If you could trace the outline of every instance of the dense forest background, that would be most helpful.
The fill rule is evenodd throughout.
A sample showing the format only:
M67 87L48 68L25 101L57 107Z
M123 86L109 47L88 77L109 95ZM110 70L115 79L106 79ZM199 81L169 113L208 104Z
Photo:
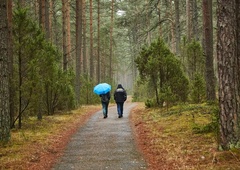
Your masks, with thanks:
M1 25L6 31L1 41L8 44L6 53L8 64L8 68L1 66L1 70L5 70L10 79L9 83L2 83L6 93L9 86L9 103L2 104L2 108L9 108L9 117L4 115L1 121L9 119L10 127L15 127L16 123L20 129L22 125L22 117L35 116L39 119L44 115L52 115L57 112L70 110L85 104L93 104L99 102L99 98L92 91L93 87L100 82L106 82L112 85L113 89L118 83L122 84L133 97L134 101L145 101L146 107L159 106L157 107L169 106L181 103L199 103L203 102L216 103L216 97L218 93L220 100L219 106L220 132L232 135L222 138L225 147L229 149L230 143L238 144L240 134L238 133L239 119L238 92L234 92L239 86L237 82L238 78L238 43L237 39L238 31L239 6L238 1L229 2L210 0L187 0L183 1L175 0L78 0L74 1L66 0L17 0L9 0L1 4ZM224 45L228 46L235 43L234 48L224 51ZM225 25L231 19L230 29ZM234 102L230 108L226 101ZM222 55L231 54L226 60ZM223 86L223 84L231 84L231 86ZM224 95L230 92L230 96ZM219 87L219 94L216 87ZM231 33L228 37L226 33ZM5 131L10 131L5 127Z

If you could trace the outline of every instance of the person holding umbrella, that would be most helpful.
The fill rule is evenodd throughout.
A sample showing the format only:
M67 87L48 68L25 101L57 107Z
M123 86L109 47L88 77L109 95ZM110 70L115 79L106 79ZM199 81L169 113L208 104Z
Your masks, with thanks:
M110 99L110 92L105 93L107 94L102 94L100 95L101 99L103 113L104 118L103 116L104 119L108 117L108 107Z
M98 94L101 98L102 107L104 119L108 117L108 107L111 95L110 94L111 86L109 84L105 83L102 83L98 84L96 87L95 85L93 92L94 90L94 93Z
M125 102L127 98L127 94L125 90L121 84L118 84L117 88L114 93L114 99L117 105L118 118L122 118L123 116L123 108L124 102Z

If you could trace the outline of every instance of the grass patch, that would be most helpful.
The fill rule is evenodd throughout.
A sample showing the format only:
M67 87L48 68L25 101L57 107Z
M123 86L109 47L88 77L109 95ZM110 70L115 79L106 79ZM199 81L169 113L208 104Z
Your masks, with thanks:
M54 152L51 146L57 143L61 142L61 135L67 131L74 128L78 124L83 121L87 114L95 111L100 109L100 106L82 106L80 109L72 111L71 113L65 113L57 114L53 116L44 116L40 122L36 117L30 117L24 120L23 119L23 124L22 129L13 129L11 132L11 140L6 144L0 145L0 169L26 169L27 162L39 161L39 157L41 152Z
M164 169L217 169L239 169L240 165L240 157L239 150L228 152L221 152L217 150L216 126L214 116L215 112L215 108L206 104L190 105L181 105L172 107L167 109L163 108L159 109L153 108L149 109L145 109L142 103L142 107L133 111L132 119L134 120L134 127L138 134L138 136L143 136L139 143L143 149L144 155L148 155L146 158L151 165L150 169L156 169L161 166Z

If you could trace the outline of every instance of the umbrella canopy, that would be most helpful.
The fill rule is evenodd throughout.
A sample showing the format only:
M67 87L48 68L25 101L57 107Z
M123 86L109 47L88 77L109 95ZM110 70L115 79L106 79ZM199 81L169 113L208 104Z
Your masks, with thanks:
M93 92L99 95L104 94L105 94L111 90L111 85L110 85L106 83L101 83L97 85L94 87L94 88Z

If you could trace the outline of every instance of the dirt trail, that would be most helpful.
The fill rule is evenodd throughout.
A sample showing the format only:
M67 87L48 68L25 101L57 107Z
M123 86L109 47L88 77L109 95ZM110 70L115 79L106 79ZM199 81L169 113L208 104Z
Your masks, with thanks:
M147 166L140 153L136 149L134 138L131 130L130 123L128 118L130 110L137 105L134 103L124 103L124 113L123 118L118 118L116 111L116 106L110 107L107 119L103 119L102 111L96 112L89 120L71 139L63 155L58 162L54 167L53 170L68 170L72 169L77 170L101 170L105 169L112 170L133 170L146 169Z

